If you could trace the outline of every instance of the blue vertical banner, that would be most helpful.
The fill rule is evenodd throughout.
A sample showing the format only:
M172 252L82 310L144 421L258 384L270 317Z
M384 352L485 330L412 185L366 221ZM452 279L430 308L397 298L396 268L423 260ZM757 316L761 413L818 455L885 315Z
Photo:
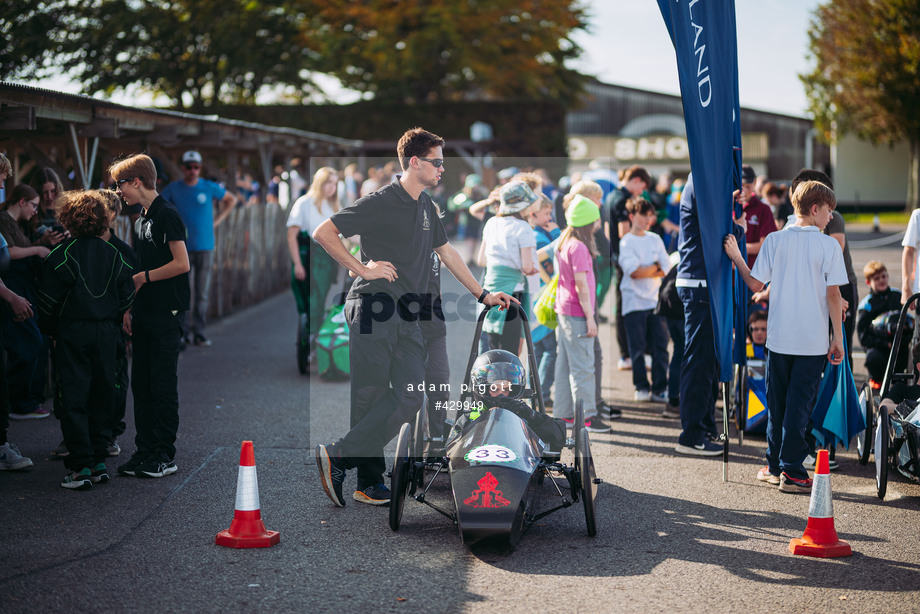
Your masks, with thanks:
M720 381L731 381L733 357L732 337L734 318L743 317L744 303L739 310L734 309L732 265L722 248L723 237L731 233L733 193L741 184L741 145L736 26L734 0L657 0L676 51L680 85L697 205L717 354L720 364ZM743 335L739 343L740 352L745 348ZM743 322L737 330L744 331Z

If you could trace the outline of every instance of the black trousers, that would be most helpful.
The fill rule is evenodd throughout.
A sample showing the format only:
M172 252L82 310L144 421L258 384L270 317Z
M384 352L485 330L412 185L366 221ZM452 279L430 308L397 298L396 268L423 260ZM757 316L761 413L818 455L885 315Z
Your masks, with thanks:
M175 444L179 424L178 379L178 359L184 312L172 313L168 311L155 313L134 313L132 323L133 357L131 375L135 417L136 433L135 443L138 452L144 454L163 454L173 459L176 451Z
M425 368L425 382L429 420L433 435L442 435L446 433L434 432L435 427L443 427L446 415L447 403L450 397L449 383L450 375L447 347L447 336L446 323L442 320L435 318L430 320L420 320L419 324L427 353L427 358Z
M841 297L849 303L846 312L846 316L843 322L843 331L846 341L847 357L849 364L852 370L853 364L853 360L852 356L853 348L853 339L856 323L856 315L858 304L858 291L855 284L840 285Z
M106 459L106 447L111 435L111 418L114 406L116 359L116 345L120 336L118 323L111 321L97 321L76 320L62 322L54 349L57 367L61 425L64 442L70 453L64 460L65 465L74 472L86 467L92 467Z
M350 337L349 345L351 376L351 429L338 443L338 454L344 459L347 468L357 468L357 485L359 490L382 482L386 464L382 449L398 432L402 424L410 421L423 404L424 392L418 388L424 383L427 352L418 323L414 321L407 321L395 313L382 321L372 320L374 302L357 299L346 300L344 312L349 325Z
M111 427L113 438L122 435L126 429L126 425L124 421L129 383L128 361L126 344L130 339L119 326L119 335L116 347L115 393Z

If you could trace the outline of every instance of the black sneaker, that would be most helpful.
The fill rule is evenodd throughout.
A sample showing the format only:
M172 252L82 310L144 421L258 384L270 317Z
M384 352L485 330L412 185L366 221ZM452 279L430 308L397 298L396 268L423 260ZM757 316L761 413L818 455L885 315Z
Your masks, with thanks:
M377 506L385 506L389 505L391 497L391 493L386 485L381 483L368 487L362 490L356 490L352 496L355 501Z
M91 471L89 468L84 468L77 472L70 472L64 477L61 483L62 487L75 490L86 490L92 488Z
M137 477L161 478L177 472L177 467L173 460L163 453L149 458L138 466L136 470Z
M117 472L119 475L135 477L137 474L137 469L147 458L149 454L136 451L128 461L117 468Z
M107 483L110 479L106 467L104 463L97 463L91 472L90 478L92 483Z
M597 433L607 433L611 431L611 427L602 420L598 414L589 418L584 421L584 426L588 432Z
M598 415L605 417L609 419L617 419L622 418L622 411L618 408L613 407L606 403L602 403L597 406Z
M344 462L335 456L332 445L327 446L321 444L316 447L315 453L317 466L319 471L323 488L327 495L337 507L345 507L345 502L343 495L343 485L346 473Z
M675 451L681 454L697 456L717 456L722 455L724 449L722 445L719 445L707 440L702 443L691 446L686 446L682 444L678 444L675 449Z
M210 347L213 343L203 335L199 333L194 335L193 339L194 345L199 346L206 347Z

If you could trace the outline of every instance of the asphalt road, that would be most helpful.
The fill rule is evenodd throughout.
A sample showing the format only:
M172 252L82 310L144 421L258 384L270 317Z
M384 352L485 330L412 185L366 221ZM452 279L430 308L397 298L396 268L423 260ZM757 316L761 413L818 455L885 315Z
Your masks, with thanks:
M805 527L809 497L784 494L753 479L763 462L764 438L747 437L742 447L733 436L728 482L722 482L722 460L685 458L674 453L679 423L660 418L661 405L633 403L629 375L605 364L605 396L625 411L612 434L591 437L599 475L598 536L587 538L582 510L577 506L547 517L531 529L514 552L490 548L465 549L448 519L410 501L398 534L388 528L386 510L353 503L335 509L321 490L310 447L343 433L348 421L348 385L325 383L297 374L293 344L296 317L291 297L285 294L210 326L213 348L190 348L180 359L181 424L178 445L178 473L157 481L118 477L85 493L59 488L64 468L47 454L61 439L55 419L13 423L9 437L36 462L33 470L0 473L0 604L2 612L343 612L483 612L584 611L907 612L920 610L920 486L892 476L885 502L875 497L874 470L857 464L854 452L839 451L840 469L832 474L836 529L855 551L852 557L828 560L791 556L786 547ZM236 550L214 546L214 534L228 527L233 514L240 441L254 440L263 516L269 529L281 531L281 544L270 549ZM453 390L458 390L470 348L473 324L460 321L449 326ZM900 252L897 245L853 252L857 272L872 257L888 262L896 279ZM610 357L617 355L609 326L600 327ZM132 451L131 436L121 438L125 457ZM436 495L448 494L446 479L435 485ZM448 274L445 289L459 290ZM852 231L853 240L874 238Z

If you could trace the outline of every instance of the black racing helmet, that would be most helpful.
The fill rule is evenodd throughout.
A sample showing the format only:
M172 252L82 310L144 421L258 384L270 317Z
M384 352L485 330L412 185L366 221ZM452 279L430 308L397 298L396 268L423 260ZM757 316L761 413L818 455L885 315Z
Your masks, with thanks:
M526 377L525 370L519 358L510 352L503 350L491 350L479 355L473 364L470 374L473 398L487 407L494 405L493 400L497 397L520 399L523 395L526 385Z
M900 310L892 310L876 316L871 323L871 329L874 334L883 338L893 339L897 330L900 314ZM906 332L911 333L914 327L914 315L908 312L904 326Z

